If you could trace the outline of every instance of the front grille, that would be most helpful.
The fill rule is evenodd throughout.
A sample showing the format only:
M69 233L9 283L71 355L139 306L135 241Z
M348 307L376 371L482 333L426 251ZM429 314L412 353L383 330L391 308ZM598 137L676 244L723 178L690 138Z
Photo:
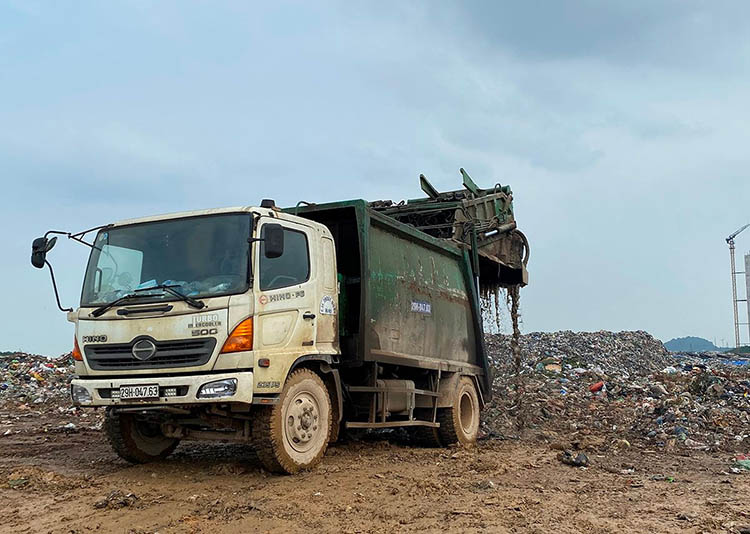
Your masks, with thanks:
M136 359L132 354L133 342L129 343L85 345L84 350L89 366L95 370L145 369L190 367L204 365L209 361L216 343L216 338L205 338L165 341L153 341L157 351L147 360Z

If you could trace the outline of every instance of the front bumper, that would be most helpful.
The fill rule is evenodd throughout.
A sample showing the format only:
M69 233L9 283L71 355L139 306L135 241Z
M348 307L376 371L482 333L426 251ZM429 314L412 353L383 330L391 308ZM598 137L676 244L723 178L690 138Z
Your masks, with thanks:
M91 397L90 402L73 402L80 406L142 406L237 402L251 404L253 396L253 375L252 371L214 374L203 374L163 377L159 376L132 378L126 378L88 379L76 378L72 380L71 387L81 387L86 389ZM198 391L202 385L219 380L233 378L237 380L237 387L234 395L215 398L198 398ZM160 391L159 399L139 400L128 399L122 402L119 398L119 386L151 385L158 384Z

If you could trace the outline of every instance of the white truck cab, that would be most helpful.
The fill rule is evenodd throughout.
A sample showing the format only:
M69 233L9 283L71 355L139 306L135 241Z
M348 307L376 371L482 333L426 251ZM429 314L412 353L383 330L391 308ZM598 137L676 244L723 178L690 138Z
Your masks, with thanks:
M339 356L336 313L337 287L334 242L326 226L282 212L274 207L240 207L178 213L123 221L100 228L93 242L79 309L68 312L68 320L75 324L74 358L76 375L71 384L72 401L81 406L126 407L114 418L115 448L126 458L136 460L161 455L189 431L176 427L154 447L129 446L127 432L138 434L122 414L147 412L151 406L208 405L215 414L248 412L252 404L275 404L293 365L306 358L331 362ZM267 236L273 234L275 251L267 250Z
M73 382L74 399L82 405L117 405L126 399L149 403L215 402L216 398L251 404L254 396L278 393L291 363L301 356L315 354L338 355L335 308L337 289L332 237L325 226L266 208L230 208L181 213L123 221L101 229L96 237L85 279L81 307L67 315L76 326L74 358L77 378ZM280 225L284 236L283 254L275 258L265 257L262 237L267 224ZM199 308L162 289L147 289L165 281L183 294L204 304ZM94 315L95 309L136 290L138 294L127 303ZM160 389L147 391L145 387L158 385Z

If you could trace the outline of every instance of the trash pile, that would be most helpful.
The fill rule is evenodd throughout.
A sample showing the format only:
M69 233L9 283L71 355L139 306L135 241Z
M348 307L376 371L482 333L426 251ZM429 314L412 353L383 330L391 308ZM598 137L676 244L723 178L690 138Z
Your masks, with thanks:
M486 335L486 342L493 373L493 400L483 413L483 432L491 437L563 436L567 442L560 444L562 448L579 450L586 444L607 448L636 446L662 450L685 449L742 452L750 451L750 360L718 354L680 354L668 352L660 342L645 332L605 332L577 333L566 331L520 335L521 360L519 373L511 351L511 335ZM67 390L74 371L70 354L55 359L23 353L0 355L0 406L20 420L29 413L54 413L67 419L52 430L63 432L75 432L81 428L96 427L101 415L88 419L85 410L75 409L69 402Z
M53 359L44 356L28 354L19 352L0 356L0 405L11 401L35 404L44 404L51 401L60 401L68 398L69 394L68 390L73 371L72 359L69 354Z
M548 365L558 365L563 362L575 368L595 369L604 374L642 374L656 371L670 365L673 361L671 354L660 342L644 331L622 332L617 333L608 331L574 333L569 331L536 332L521 336L520 347L525 360L534 360L539 370ZM511 336L499 335L489 335L485 337L491 362L498 367L507 363L510 352Z
M521 336L522 363L519 377L511 359L510 336L496 335L487 336L486 341L494 373L494 399L484 414L484 431L491 436L515 436L534 431L541 436L546 431L606 447L628 447L632 445L669 450L680 448L711 450L747 450L750 445L750 360L737 361L719 357L699 357L669 353L660 342L645 332L608 332L576 333L567 332L537 333Z

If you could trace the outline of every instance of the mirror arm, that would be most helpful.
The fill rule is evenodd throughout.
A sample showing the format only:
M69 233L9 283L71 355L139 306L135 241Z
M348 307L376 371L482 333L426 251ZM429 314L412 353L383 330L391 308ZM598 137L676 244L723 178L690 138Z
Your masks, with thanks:
M43 237L46 238L51 234L70 236L71 234L68 232L54 230L50 230L45 233Z
M44 263L49 269L57 306L60 311L65 312L72 312L74 308L63 308L60 301L59 293L53 269L51 265L46 259L46 255L52 248L57 240L57 236L50 240L49 236L53 234L58 235L65 236L69 239L72 239L93 249L102 250L96 246L84 240L83 236L91 231L98 230L112 225L103 225L76 233L54 230L47 231L42 238L35 239L32 248L32 266L40 268L44 267L37 261L43 258Z
M90 232L111 226L110 224L99 226L75 233L65 232L63 231L51 230L45 233L44 236L46 238L51 234L61 235L85 245L93 249L94 248L101 250L93 244L86 241L83 238L84 235Z
M113 226L112 224L105 224L82 231L75 233L71 234L67 234L72 238L76 238L81 237L90 232L101 229L106 228Z
M85 241L79 237L75 235L68 235L68 238L76 241L89 247L93 249L95 248L99 250L102 250L100 249L94 245Z
M49 262L45 259L45 263L49 269L56 299L57 305L60 311L65 312L72 312L74 308L63 308L61 305L58 291L54 274L52 267Z

